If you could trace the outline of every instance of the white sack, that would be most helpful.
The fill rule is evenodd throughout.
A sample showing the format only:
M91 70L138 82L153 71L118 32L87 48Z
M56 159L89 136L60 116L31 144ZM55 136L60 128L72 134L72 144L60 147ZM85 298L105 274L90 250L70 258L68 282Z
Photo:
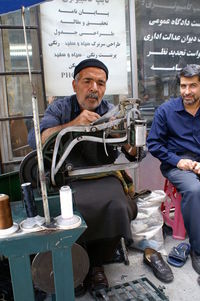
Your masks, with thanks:
M143 250L147 247L152 248L160 252L164 255L166 255L166 252L164 248L164 243L162 227L163 225L163 217L161 211L161 204L164 200L166 195L164 191L160 190L154 190L147 196L141 197L143 196L137 198L138 213L137 218L131 222L131 227L133 242L131 246L137 249Z

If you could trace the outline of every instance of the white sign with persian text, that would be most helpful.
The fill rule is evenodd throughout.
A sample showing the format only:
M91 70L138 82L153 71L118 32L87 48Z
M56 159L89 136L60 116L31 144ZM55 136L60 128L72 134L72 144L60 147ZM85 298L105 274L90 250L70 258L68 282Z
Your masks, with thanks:
M127 94L127 76L126 37L125 14L125 0L53 0L55 1L45 3L40 6L41 16L42 43L46 93L47 96L63 96L73 94L72 84L74 67L83 59L94 58L101 60L106 64L109 70L109 78L107 84L106 94Z

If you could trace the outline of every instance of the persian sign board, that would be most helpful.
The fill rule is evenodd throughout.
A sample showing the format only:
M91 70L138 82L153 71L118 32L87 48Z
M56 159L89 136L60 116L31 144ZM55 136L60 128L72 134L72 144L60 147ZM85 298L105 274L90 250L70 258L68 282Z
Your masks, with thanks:
M169 76L175 73L187 64L200 64L200 4L199 0L184 0L180 1L168 0L141 0L143 1L136 1L137 9L140 15L139 19L143 20L141 24L137 23L138 34L137 39L141 55L140 59L144 61L146 76L160 75L164 73Z
M101 60L108 66L109 72L109 77L106 94L123 94L127 93L127 70L125 12L125 0L120 0L116 1L112 0L86 0L82 1L72 0L55 0L52 2L41 5L41 20L42 38L46 92L47 96L60 96L69 95L73 93L71 82L73 78L73 71L75 66L82 60L88 58L95 58Z

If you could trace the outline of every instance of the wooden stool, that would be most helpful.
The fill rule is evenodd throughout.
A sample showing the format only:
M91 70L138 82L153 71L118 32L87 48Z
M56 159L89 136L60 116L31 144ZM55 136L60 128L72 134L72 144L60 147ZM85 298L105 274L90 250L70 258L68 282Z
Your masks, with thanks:
M163 217L165 223L172 228L173 234L173 238L183 240L185 239L185 234L186 232L182 215L181 210L181 196L177 191L175 187L172 183L171 184L167 178L165 182L164 190L166 194L166 197L164 202L162 203L161 208L162 213ZM171 215L172 211L174 211L174 216Z

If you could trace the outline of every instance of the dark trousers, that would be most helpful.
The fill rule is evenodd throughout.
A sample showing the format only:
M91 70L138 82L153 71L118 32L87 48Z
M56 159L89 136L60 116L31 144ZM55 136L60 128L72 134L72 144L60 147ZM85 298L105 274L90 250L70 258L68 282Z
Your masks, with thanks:
M107 239L98 240L88 243L86 243L86 247L87 251L90 261L90 265L93 266L100 266L104 264L104 263L112 260L114 253L120 241L120 238L116 237L117 238Z
M132 236L130 224L132 219L135 219L137 214L137 206L135 200L131 200L130 197L125 194L124 189L119 179L113 176L106 176L108 177L86 180L81 180L72 182L71 187L73 191L74 204L83 217L88 227L86 231L81 236L78 241L78 242L86 248L90 259L90 264L93 266L101 266L104 262L111 261L121 237L124 237L127 241L132 240Z
M170 182L174 185L182 196L181 205L181 209L184 221L185 226L189 239L192 249L198 253L200 253L200 177L191 171L184 171L172 166L161 164L161 171L164 177L168 178ZM200 158L187 154L181 157L183 158L192 159L200 162Z

